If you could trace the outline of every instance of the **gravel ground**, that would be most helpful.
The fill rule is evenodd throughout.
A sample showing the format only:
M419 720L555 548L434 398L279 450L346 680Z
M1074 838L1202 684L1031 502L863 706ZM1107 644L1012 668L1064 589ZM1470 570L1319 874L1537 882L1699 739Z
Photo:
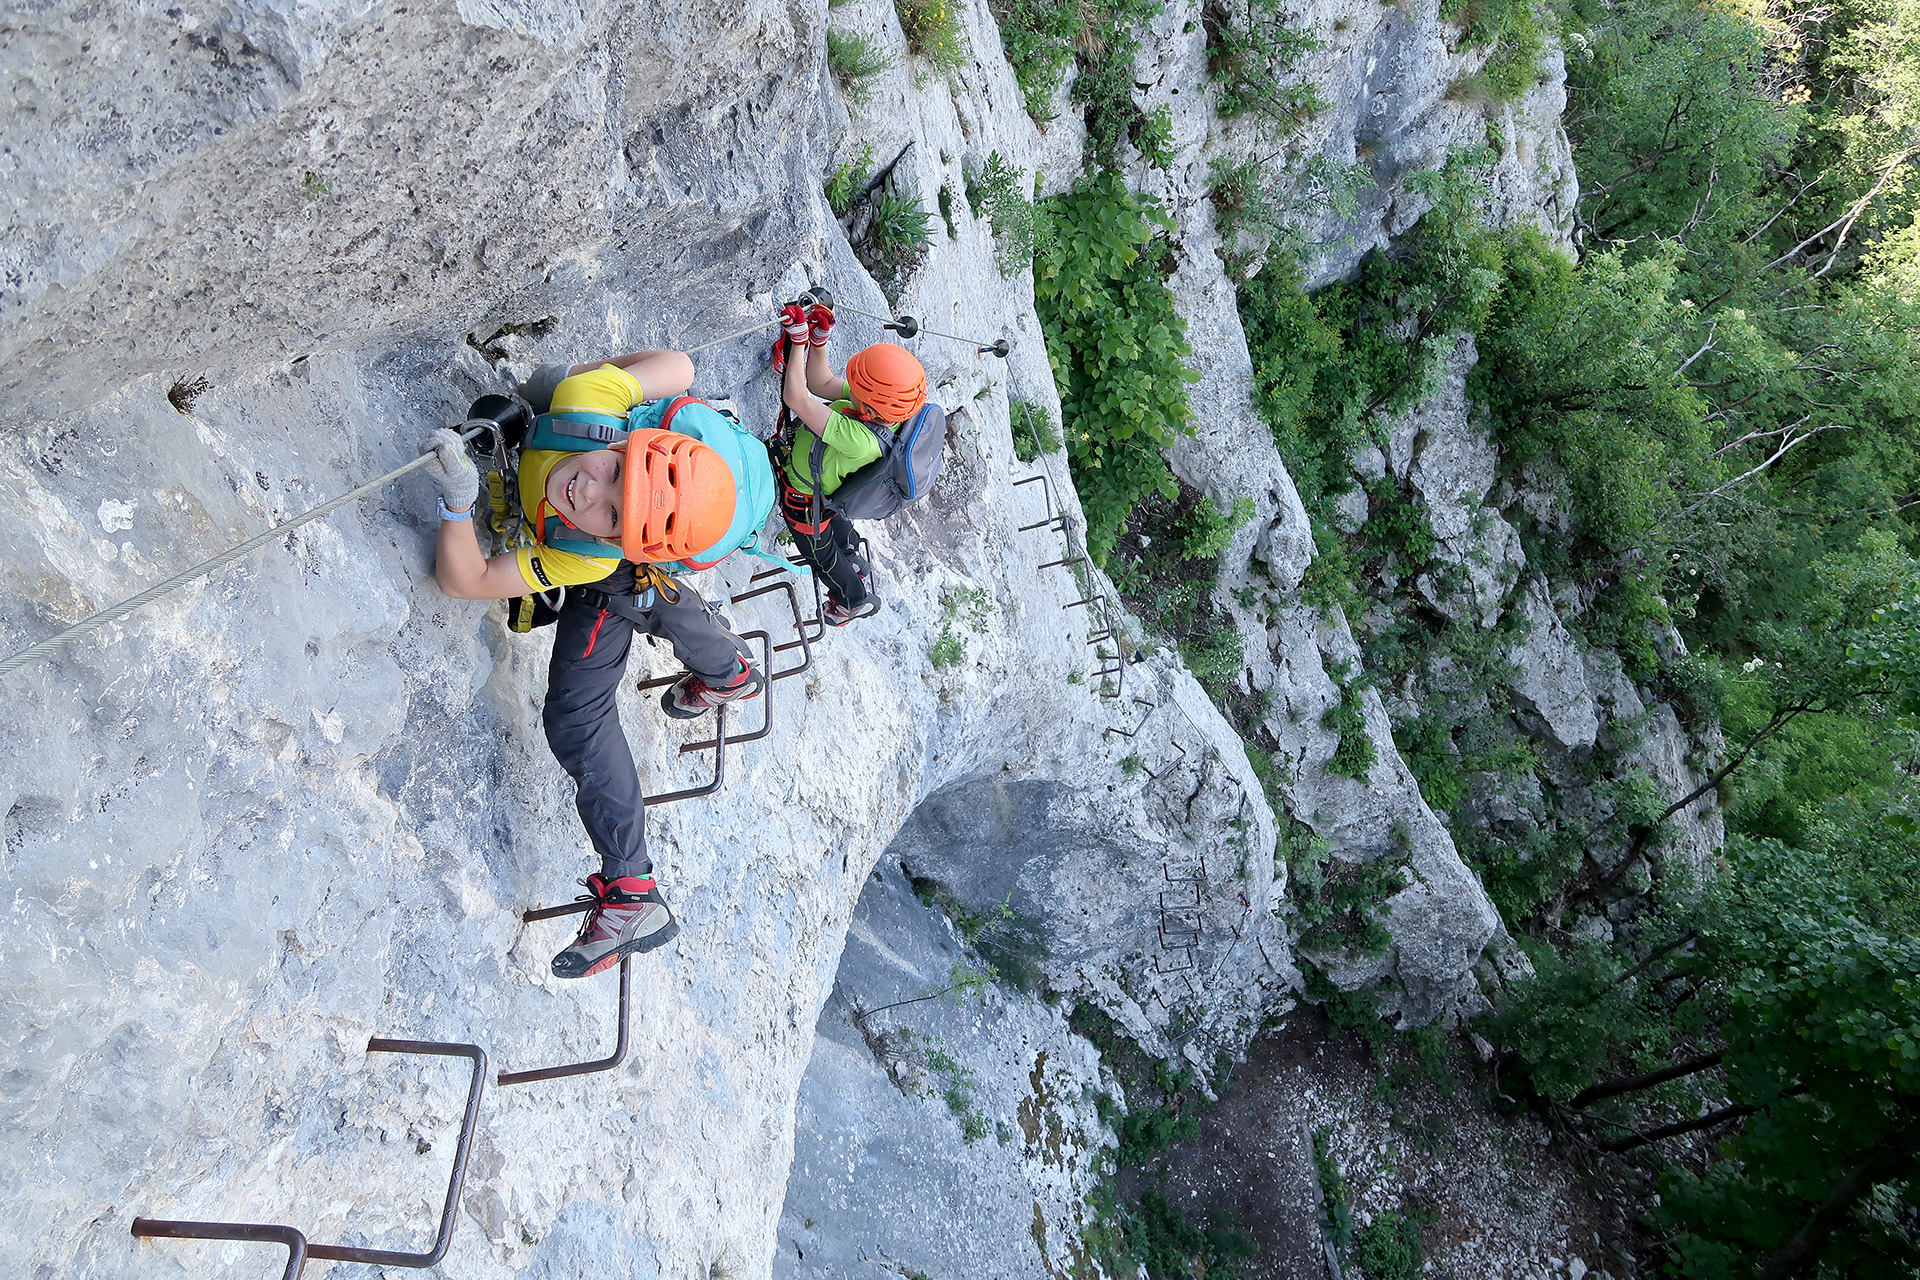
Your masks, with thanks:
M1323 1280L1330 1275L1316 1224L1319 1185L1313 1169L1312 1134L1325 1129L1358 1228L1395 1209L1421 1219L1426 1260L1420 1274L1442 1280L1628 1280L1638 1274L1632 1258L1646 1243L1637 1224L1653 1191L1648 1175L1617 1158L1598 1161L1567 1145L1531 1114L1507 1114L1497 1107L1487 1075L1459 1037L1449 1040L1446 1084L1429 1079L1411 1045L1390 1043L1377 1061L1357 1033L1333 1031L1316 1009L1302 1008L1256 1040L1215 1104L1199 1107L1200 1136L1171 1150L1162 1171L1128 1178L1132 1190L1154 1185L1193 1220L1228 1209L1261 1250L1248 1272L1261 1280ZM1350 1256L1343 1259L1347 1280L1360 1273Z

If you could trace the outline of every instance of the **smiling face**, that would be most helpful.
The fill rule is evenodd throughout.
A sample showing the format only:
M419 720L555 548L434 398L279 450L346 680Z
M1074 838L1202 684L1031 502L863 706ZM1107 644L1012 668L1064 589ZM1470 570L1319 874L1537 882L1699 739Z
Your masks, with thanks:
M598 537L619 540L621 528L622 486L625 452L612 449L600 449L585 453L572 455L558 463L548 475L544 492L549 507L582 532Z

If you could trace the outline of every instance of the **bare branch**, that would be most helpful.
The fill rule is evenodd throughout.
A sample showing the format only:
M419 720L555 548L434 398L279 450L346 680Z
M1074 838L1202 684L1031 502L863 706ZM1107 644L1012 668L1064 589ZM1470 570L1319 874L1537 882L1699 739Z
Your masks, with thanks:
M1717 318L1710 326L1709 333L1705 342L1695 353L1678 366L1675 375L1682 374L1694 363L1714 347L1714 341L1717 334Z
M1767 264L1762 270L1770 270L1785 263L1798 255L1809 246L1836 229L1840 229L1840 238L1833 251L1835 256L1855 220L1884 188L1896 170L1916 153L1912 148L1893 157L1883 168L1879 179L1872 188L1855 203L1846 214L1802 241L1784 254ZM1828 265L1832 264L1831 256Z

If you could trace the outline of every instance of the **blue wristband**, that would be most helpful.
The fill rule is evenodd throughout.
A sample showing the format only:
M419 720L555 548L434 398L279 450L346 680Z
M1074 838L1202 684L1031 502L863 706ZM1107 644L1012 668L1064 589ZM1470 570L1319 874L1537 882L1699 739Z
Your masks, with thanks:
M438 509L440 517L443 521L469 521L474 513L472 507L460 512L454 512L447 507L443 497L437 499Z

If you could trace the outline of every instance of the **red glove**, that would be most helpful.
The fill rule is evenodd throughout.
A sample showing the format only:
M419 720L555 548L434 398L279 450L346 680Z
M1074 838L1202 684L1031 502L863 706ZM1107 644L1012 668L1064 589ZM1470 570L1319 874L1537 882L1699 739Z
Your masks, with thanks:
M780 315L788 342L805 345L809 340L810 326L806 310L798 302L791 302L782 308Z
M810 334L805 310L798 302L789 302L780 311L777 316L783 327L783 334L775 339L772 356L775 371L783 374L785 370L789 343L805 345Z
M829 307L816 303L807 312L810 334L810 346L823 347L827 344L829 334L834 322L834 315Z

